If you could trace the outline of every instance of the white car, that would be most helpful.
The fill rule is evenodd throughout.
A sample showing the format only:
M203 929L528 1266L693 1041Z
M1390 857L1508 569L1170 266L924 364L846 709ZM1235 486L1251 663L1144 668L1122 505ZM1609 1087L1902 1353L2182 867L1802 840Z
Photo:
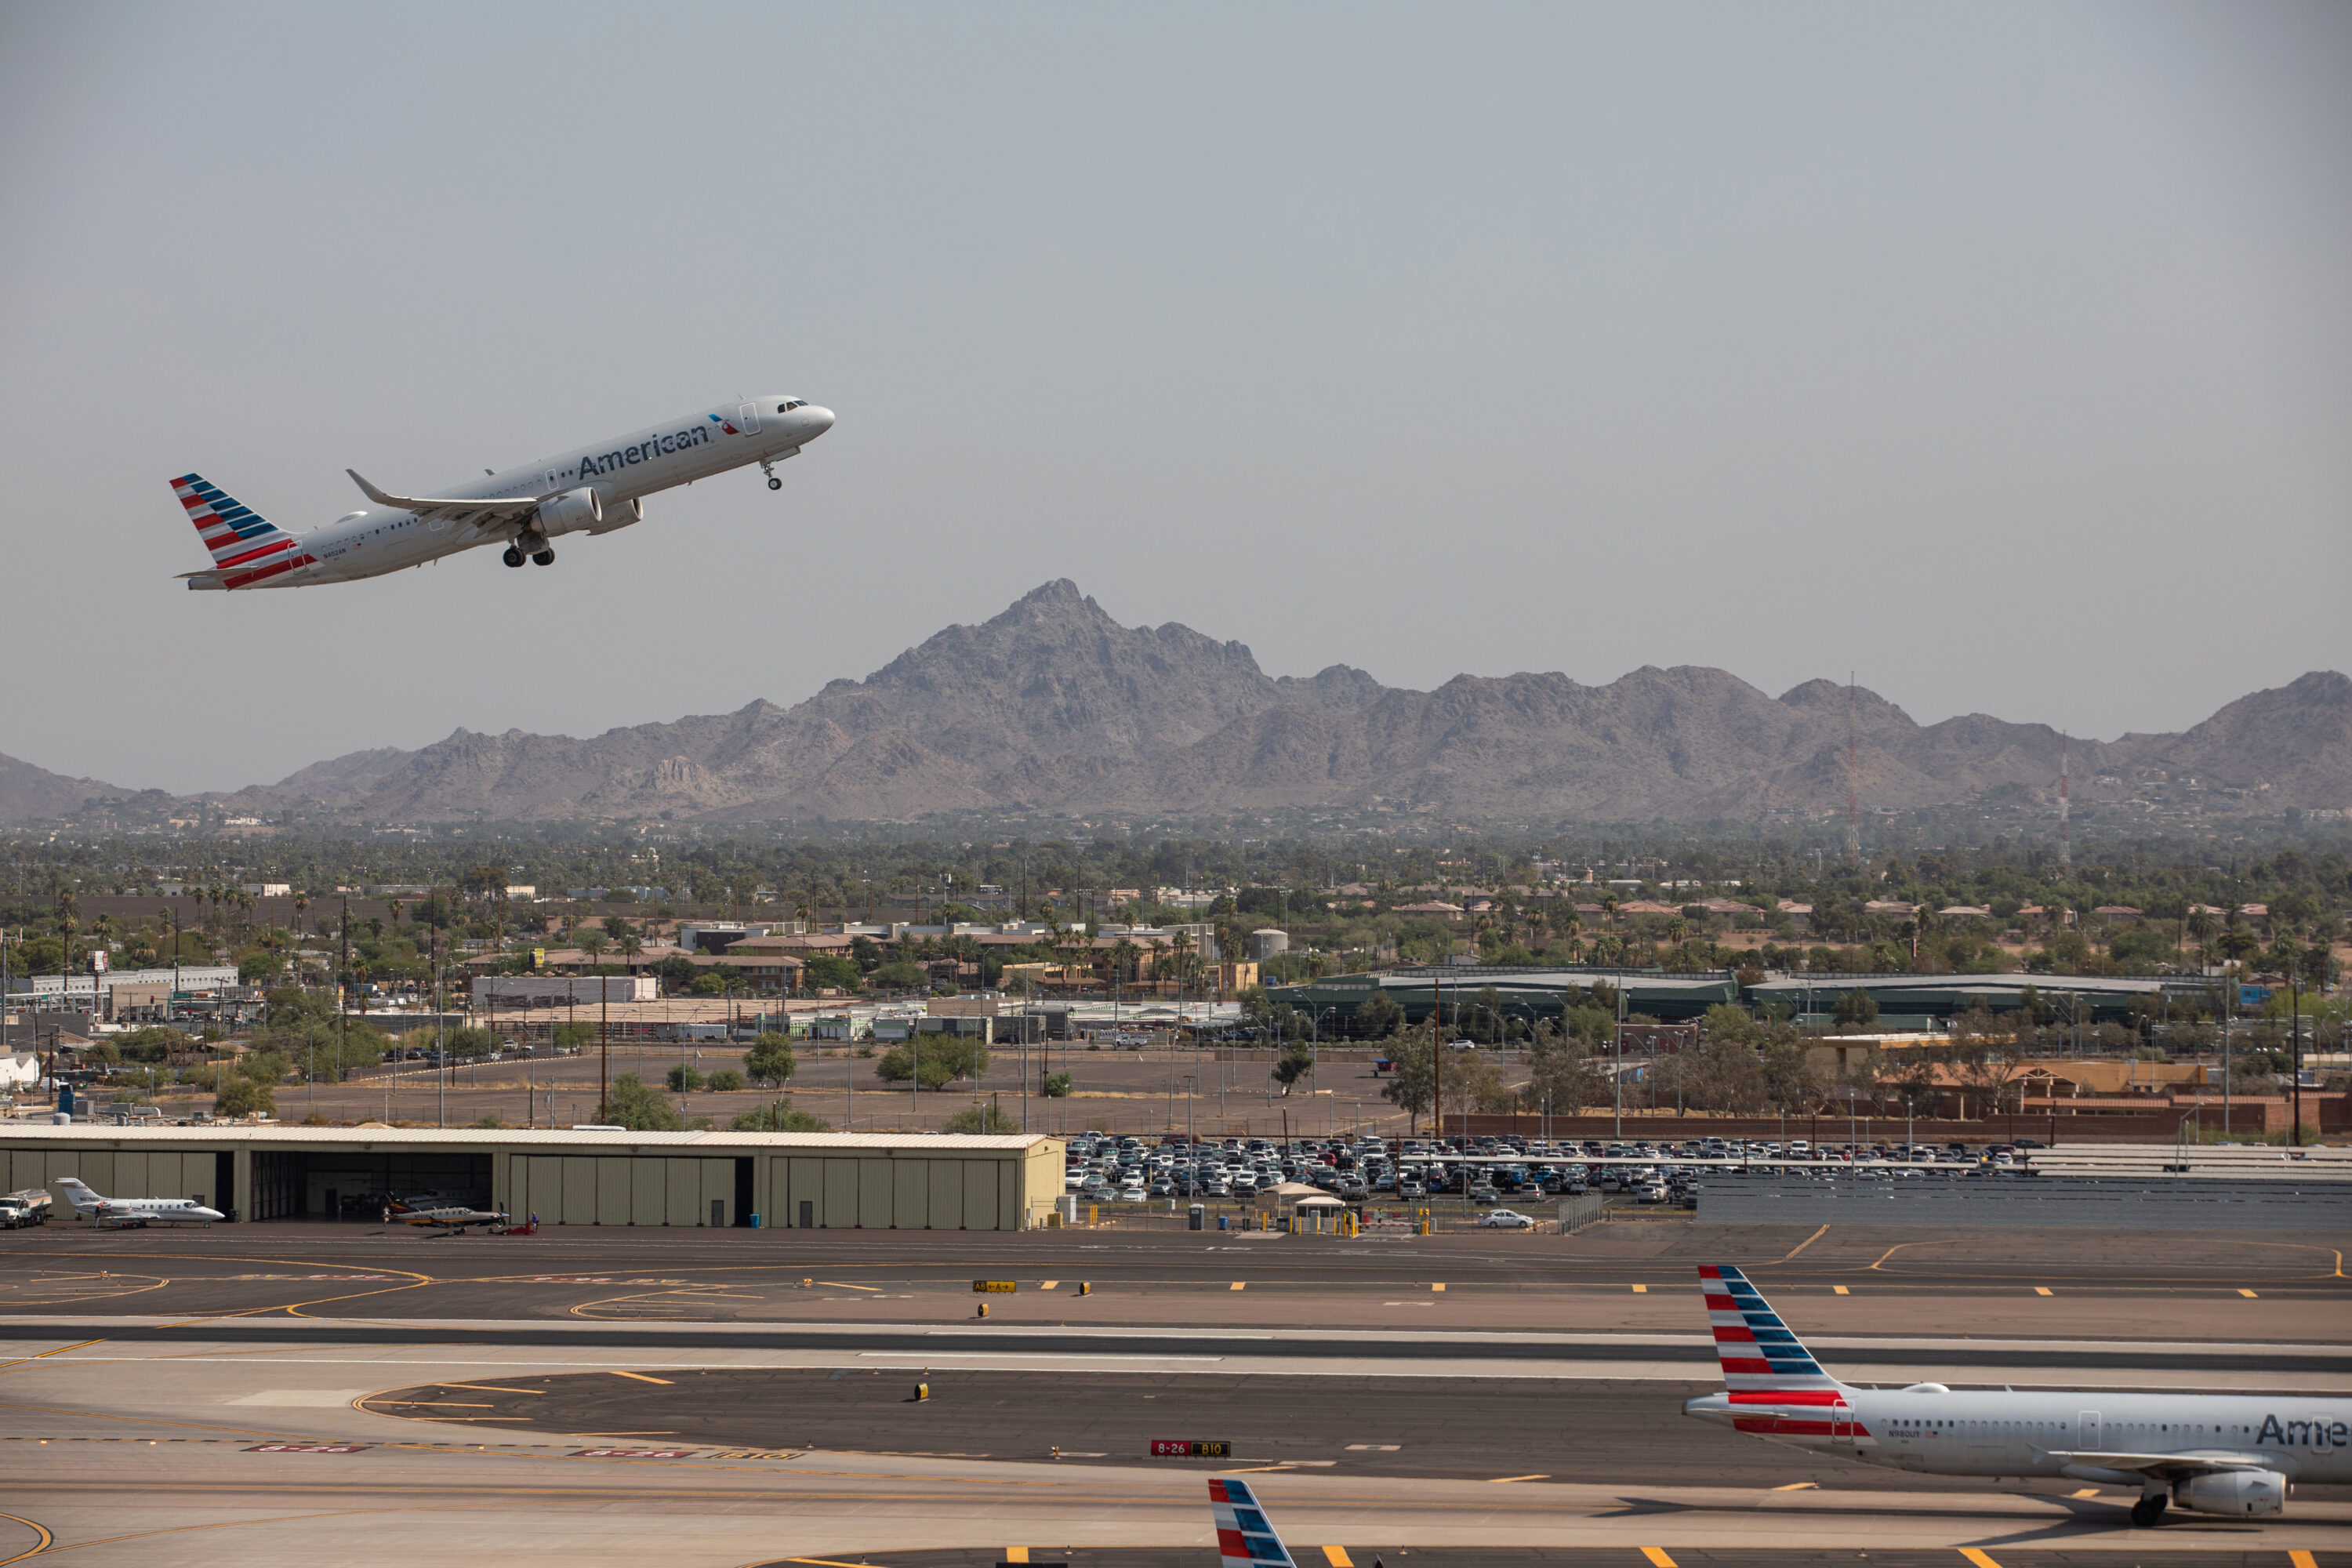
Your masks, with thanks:
M1496 1208L1486 1213L1478 1222L1482 1227L1523 1229L1535 1227L1538 1223L1535 1218L1506 1208Z

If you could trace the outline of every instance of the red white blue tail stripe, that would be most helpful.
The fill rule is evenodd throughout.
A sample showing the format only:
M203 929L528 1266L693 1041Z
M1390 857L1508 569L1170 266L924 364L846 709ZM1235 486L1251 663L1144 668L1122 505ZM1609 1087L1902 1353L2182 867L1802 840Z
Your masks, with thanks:
M1843 1385L1827 1374L1738 1267L1701 1265L1698 1270L1727 1385L1735 1396L1743 1392L1836 1391Z
M300 551L296 540L194 473L172 480L173 488L213 557L215 570L222 574L222 586L233 589L255 584L310 563L311 557Z
M1248 1485L1237 1479L1210 1479L1209 1487L1223 1568L1295 1568L1295 1563Z

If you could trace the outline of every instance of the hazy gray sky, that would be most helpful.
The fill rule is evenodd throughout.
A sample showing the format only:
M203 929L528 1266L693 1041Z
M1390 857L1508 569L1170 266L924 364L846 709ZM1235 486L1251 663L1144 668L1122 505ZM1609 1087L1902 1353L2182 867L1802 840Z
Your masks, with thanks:
M131 786L236 787L360 746L425 744L459 726L578 732L803 696L1065 574L1119 617L1245 640L1272 674L1350 662L1400 686L1536 668L1600 683L1642 664L1719 664L1769 691L1849 670L1925 721L1977 710L2099 734L2186 726L2242 692L2352 661L2352 6L1984 4L1942 5L163 6L0 4L0 464L8 477L5 752ZM646 523L515 574L488 551L364 585L193 595L172 577L206 563L164 481L193 468L287 527L317 527L358 503L343 468L415 493L759 389L801 394L840 417L769 493L755 469L655 499Z

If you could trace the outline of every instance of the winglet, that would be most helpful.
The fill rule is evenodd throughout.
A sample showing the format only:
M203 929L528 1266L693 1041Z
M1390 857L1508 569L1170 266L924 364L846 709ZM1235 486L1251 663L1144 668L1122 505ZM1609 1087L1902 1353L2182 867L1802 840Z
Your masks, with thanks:
M357 473L355 469L347 468L346 472L369 500L380 505L397 507L399 503L393 498L381 490Z

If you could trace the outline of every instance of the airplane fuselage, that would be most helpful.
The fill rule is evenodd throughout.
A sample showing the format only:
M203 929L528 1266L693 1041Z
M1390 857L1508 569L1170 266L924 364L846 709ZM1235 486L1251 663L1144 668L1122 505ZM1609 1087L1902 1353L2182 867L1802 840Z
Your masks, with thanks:
M435 500L479 501L501 508L493 514L450 516L455 508L371 505L296 538L288 564L271 571L192 574L192 588L287 587L364 579L423 564L485 544L509 544L531 554L562 533L607 533L642 520L644 497L751 464L769 465L790 457L833 425L832 413L797 398L771 394L756 400L722 405L532 463L429 491Z
M2119 1394L2097 1392L1940 1391L1931 1386L1901 1390L1844 1389L1842 1405L1776 1400L1770 1394L1708 1395L1685 1403L1685 1414L1779 1443L1884 1467L1937 1475L1988 1477L2075 1477L2125 1482L2070 1456L2100 1453L2258 1456L2292 1480L2338 1484L2352 1481L2352 1398L2225 1394Z

